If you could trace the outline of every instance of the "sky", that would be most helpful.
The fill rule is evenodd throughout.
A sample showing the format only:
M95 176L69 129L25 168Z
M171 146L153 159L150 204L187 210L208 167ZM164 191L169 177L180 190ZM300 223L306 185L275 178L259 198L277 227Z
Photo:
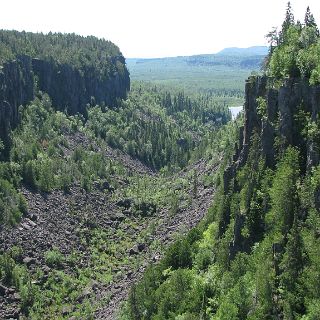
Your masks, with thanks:
M247 47L257 45L266 45L265 35L275 27L280 27L284 19L287 0L85 0L0 0L1 8L0 29L37 32L60 32L67 33L72 32L83 35L92 35L112 41L118 46L126 58L145 58L192 55L196 54L215 53L227 47ZM320 24L320 0L290 0L295 18L303 21L306 8L308 4L319 26Z

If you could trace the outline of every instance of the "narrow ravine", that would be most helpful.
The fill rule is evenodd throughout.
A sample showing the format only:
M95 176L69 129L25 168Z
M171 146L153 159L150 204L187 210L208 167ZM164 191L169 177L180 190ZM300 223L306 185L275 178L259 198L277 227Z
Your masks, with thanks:
M200 160L167 179L170 183L182 177L187 184L184 188L185 195L184 199L188 199L188 205L182 206L173 214L168 207L157 208L157 212L150 216L144 217L123 213L123 209L119 204L119 198L114 199L114 193L105 186L101 189L97 184L91 192L87 192L77 185L73 186L68 194L58 190L47 193L33 192L25 188L21 190L27 200L29 209L26 217L15 227L5 227L0 230L0 250L5 252L14 247L21 247L21 261L34 276L38 272L44 274L34 283L41 285L57 272L63 271L66 275L77 276L79 270L95 270L91 278L78 293L77 303L80 305L89 300L95 313L94 317L98 319L115 319L122 302L126 299L131 286L141 278L146 267L160 260L167 246L174 241L178 235L184 234L195 226L205 215L213 199L214 191L213 184L204 186L202 177L213 176L217 169L217 165L208 165L205 160ZM138 161L109 148L103 150L96 146L97 151L104 153L106 157L121 162L127 171L145 178L158 179L157 175ZM21 314L18 293L14 287L2 287L4 293L0 300L0 318L16 318ZM101 230L106 233L102 246L112 246L116 249L97 265L94 259L94 250L98 249L98 256L105 251L92 245L93 238ZM90 142L83 134L68 137L69 146L65 153L71 152L78 145L88 148ZM58 250L64 257L59 267L49 266L45 255L53 250ZM197 193L195 196L190 176L190 172L196 172L198 177ZM71 307L63 307L62 316L68 319L75 309ZM125 178L117 177L121 191L128 183ZM69 259L75 252L79 258L76 265L70 263ZM104 282L97 279L98 274L109 279ZM151 230L146 236L144 230Z
M97 298L102 301L102 306L96 311L95 318L100 319L113 320L117 318L117 314L122 303L126 300L131 286L137 282L142 276L146 267L150 264L157 263L161 258L166 247L174 241L178 235L184 234L196 226L205 215L212 202L214 194L214 187L206 187L202 184L198 185L198 194L197 199L193 198L191 205L187 208L178 212L173 217L167 210L163 210L160 215L157 215L156 220L160 221L153 236L153 242L159 242L162 246L162 250L156 249L155 251L152 247L148 247L139 254L139 259L140 263L138 268L128 267L127 272L120 277L110 285L105 287L102 291L98 293ZM209 171L213 174L218 169L215 167L211 168L207 166L205 161L202 160L184 170L184 173L195 169L200 176Z

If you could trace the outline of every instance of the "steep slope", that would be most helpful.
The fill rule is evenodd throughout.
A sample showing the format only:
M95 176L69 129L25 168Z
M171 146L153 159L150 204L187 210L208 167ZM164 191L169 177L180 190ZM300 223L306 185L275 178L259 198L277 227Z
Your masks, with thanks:
M213 204L204 221L184 238L173 245L158 264L149 268L140 282L131 289L126 306L122 310L120 319L317 319L320 313L319 275L320 177L319 151L320 147L320 84L318 71L320 66L319 31L308 8L304 25L294 22L289 2L283 29L272 42L265 76L248 78L245 88L244 123L235 144L234 154L222 169Z
M188 246L192 246L192 255L186 258L187 251L181 252L178 247L173 247L159 264L148 270L143 279L129 294L128 310L123 313L131 319L140 319L143 311L147 320L155 316L166 319L179 315L191 319L204 318L223 319L237 317L241 319L264 319L270 317L289 317L293 314L301 315L305 314L316 315L319 311L319 296L315 291L317 284L315 280L319 273L318 259L319 243L317 232L319 225L320 193L319 166L319 138L320 86L310 86L307 80L297 79L287 80L279 89L272 87L273 80L265 77L251 78L246 82L246 99L244 117L244 127L241 131L236 153L230 166L225 167L221 179L222 183L215 196L214 203L207 216L207 222L196 229L198 237L186 239L185 251Z
M41 59L43 49L38 48L40 57L36 59L27 57L30 79L16 78L9 72L6 80L14 88L25 88L25 81L31 81L34 99L19 108L16 116L19 120L14 130L9 126L10 145L5 160L0 161L0 318L39 319L113 317L122 299L127 296L128 288L140 278L147 264L158 260L167 245L198 223L208 207L213 191L213 178L209 171L215 171L219 158L216 153L207 155L210 165L202 160L202 151L209 145L220 144L220 129L230 118L228 108L207 96L189 97L182 92L169 92L164 89L135 82L126 100L118 99L116 107L109 107L103 100L99 106L92 97L83 112L79 110L74 114L68 94L56 105L50 94L54 96L57 88L63 85L57 76L50 77L56 67L70 71L70 82L78 80L78 72L85 75L79 66L47 62L45 56ZM35 74L39 65L49 66L40 78ZM42 78L49 85L44 92L38 88ZM68 62L68 51L61 48L59 55ZM16 91L12 90L12 107L19 96ZM80 49L86 50L88 43L76 37L82 43ZM111 95L113 89L107 87L104 95ZM101 62L93 60L97 72ZM84 92L80 91L74 95L77 100ZM96 80L95 75L88 76L89 82ZM52 39L50 34L49 40L41 36L45 44ZM61 35L63 44L67 38Z
M10 145L10 140L9 135L11 131L11 128L16 126L18 122L18 107L27 103L33 99L34 95L34 81L31 62L31 57L21 57L21 59L10 62L5 62L0 68L0 138L6 147Z
M149 235L152 239L151 244L146 243L140 245L145 247L140 254L139 259L141 262L136 270L129 265L125 273L120 275L115 283L109 285L97 296L101 298L108 296L109 300L107 304L101 306L97 311L95 315L96 319L112 320L116 318L123 301L128 298L128 294L131 287L137 283L141 279L146 268L160 260L163 256L163 251L179 237L186 234L190 230L196 226L203 218L211 203L214 192L214 188L203 184L203 182L199 182L197 189L197 197L193 196L193 185L190 184L186 191L190 200L188 205L184 208L178 209L176 213L172 215L172 208L167 208L163 210L157 215L155 219L148 222L148 226L154 224L154 233ZM176 174L173 179L188 179L188 173L196 171L199 179L207 175L213 175L218 169L218 164L209 165L203 159L198 162L187 167L183 171ZM138 251L134 254L138 254L139 248L139 244L132 249ZM161 246L156 247L152 244L159 242Z
M9 139L10 128L15 128L19 122L18 107L34 99L36 92L40 90L49 94L55 108L73 114L80 113L86 116L86 104L95 104L115 106L118 99L125 98L130 87L129 74L125 65L125 60L118 48L110 42L92 37L83 37L72 34L51 34L46 35L23 32L0 30L0 86L0 138L6 147L10 144Z

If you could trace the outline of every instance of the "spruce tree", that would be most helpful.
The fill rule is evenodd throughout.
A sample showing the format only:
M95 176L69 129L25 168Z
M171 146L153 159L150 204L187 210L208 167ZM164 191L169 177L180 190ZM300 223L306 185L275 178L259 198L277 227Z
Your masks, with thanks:
M315 29L316 31L317 36L319 36L319 31L313 15L310 10L310 7L308 6L306 11L305 16L304 22L306 27L310 27Z
M290 0L287 4L286 14L285 15L285 19L282 25L282 29L279 34L280 42L281 43L287 42L286 41L286 34L290 26L294 25L294 14L293 16Z

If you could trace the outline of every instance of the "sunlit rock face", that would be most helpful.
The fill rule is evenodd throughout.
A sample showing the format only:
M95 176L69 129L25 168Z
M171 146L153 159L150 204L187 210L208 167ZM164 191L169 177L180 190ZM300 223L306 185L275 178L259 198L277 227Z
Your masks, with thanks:
M297 119L299 112L310 115L310 120L315 122L320 111L320 86L311 86L307 79L297 78L288 79L278 88L272 85L273 80L266 77L251 77L246 83L246 98L244 108L244 123L243 146L239 159L239 163L244 163L247 157L248 149L253 132L257 132L261 138L261 147L266 159L267 165L272 166L275 162L275 137L277 136L283 146L290 145L298 146L302 151L301 156L307 168L319 164L319 147L315 141L303 135L299 127ZM266 101L266 109L259 111L258 100L259 96Z

